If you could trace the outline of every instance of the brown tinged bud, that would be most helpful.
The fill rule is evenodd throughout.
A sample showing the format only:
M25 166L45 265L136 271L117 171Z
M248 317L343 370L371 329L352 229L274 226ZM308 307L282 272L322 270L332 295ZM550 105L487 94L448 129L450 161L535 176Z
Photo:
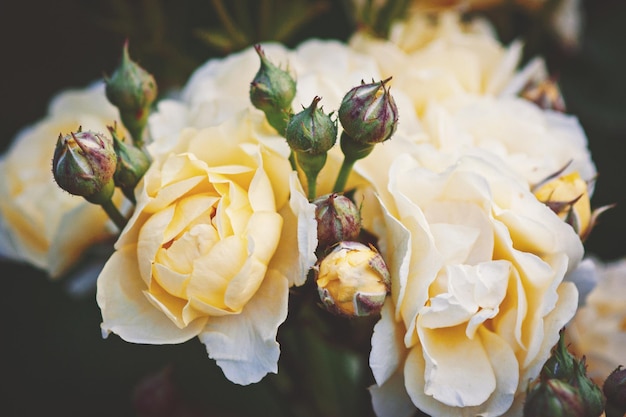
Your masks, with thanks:
M320 260L314 269L316 276L316 281L320 298L327 310L336 314L351 317L366 316L379 313L390 287L390 276L386 265L381 255L373 248L357 242L339 242L330 253Z
M316 205L315 214L317 222L318 250L322 251L331 246L341 241L357 241L361 230L361 221L360 212L357 206L349 198L337 193L332 193L317 198L312 203Z
M626 414L626 368L624 368L620 365L608 376L603 385L603 391L606 398L606 403L607 417L618 416L622 416Z
M59 186L71 194L81 196L91 203L100 204L110 201L115 188L113 177L116 169L117 159L112 140L103 134L87 131L83 132L80 128L77 132L64 135L60 134L58 139L53 158L53 176Z
M339 119L344 130L351 138L357 142L370 145L389 140L397 128L398 116L398 108L386 85L392 79L390 77L379 82L365 83L351 89L344 97L338 111Z
M566 109L565 103L556 79L555 77L551 77L534 83L524 88L520 94L522 98L532 102L541 108L565 113Z

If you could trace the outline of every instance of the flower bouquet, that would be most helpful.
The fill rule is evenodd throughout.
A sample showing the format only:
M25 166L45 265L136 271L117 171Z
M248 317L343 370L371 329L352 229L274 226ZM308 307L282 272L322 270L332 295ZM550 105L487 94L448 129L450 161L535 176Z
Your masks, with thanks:
M586 256L584 244L601 214L612 206L591 207L597 173L585 134L576 117L567 113L558 85L541 57L523 60L523 42L500 43L489 20L463 13L483 2L460 2L443 8L436 2L389 1L381 5L356 1L350 8L361 26L345 41L310 38L293 47L274 41L254 43L197 67L181 88L163 94L151 72L132 59L128 40L116 69L85 89L63 92L52 101L48 117L20 134L0 161L0 252L41 269L53 280L85 283L99 310L104 349L113 338L140 345L173 345L200 342L199 359L216 363L220 380L208 401L216 403L225 384L241 385L240 401L256 401L260 392L275 399L277 415L476 416L622 416L626 411L626 358L623 353L625 267ZM137 415L213 415L201 408L185 408L184 390L172 380L173 368L165 368L136 387L134 408ZM232 407L227 415L266 415ZM561 28L568 46L575 44L570 31Z

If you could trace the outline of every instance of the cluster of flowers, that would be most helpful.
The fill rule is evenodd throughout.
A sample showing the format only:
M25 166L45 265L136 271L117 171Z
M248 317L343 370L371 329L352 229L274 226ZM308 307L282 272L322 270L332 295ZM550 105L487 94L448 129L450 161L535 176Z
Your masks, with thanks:
M484 21L463 22L456 13L444 13L435 20L419 15L396 25L388 41L357 33L348 42L309 40L293 50L269 42L208 63L197 70L176 97L156 102L155 81L126 56L112 78L82 91L66 92L53 102L49 118L23 132L0 164L0 210L3 222L2 253L46 269L52 277L60 277L76 263L85 248L100 240L115 238L115 249L97 278L97 302L101 310L103 336L114 333L130 343L175 344L198 337L229 380L243 385L256 382L277 369L280 348L275 336L287 316L289 289L315 279L322 303L332 312L352 316L380 314L371 342L370 366L376 382L370 390L375 411L380 416L411 416L416 409L433 416L520 414L529 383L539 375L564 327L576 314L580 298L572 277L586 274L583 244L599 211L591 210L589 201L596 172L577 118L565 114L559 91L539 58L518 70L522 44L502 47ZM46 168L53 153L55 181L63 188L102 206L122 231L114 229L98 206L60 191ZM41 153L41 161L33 159L33 148ZM272 62L289 63L284 70ZM56 145L49 139L62 133ZM325 114L320 103L334 112Z

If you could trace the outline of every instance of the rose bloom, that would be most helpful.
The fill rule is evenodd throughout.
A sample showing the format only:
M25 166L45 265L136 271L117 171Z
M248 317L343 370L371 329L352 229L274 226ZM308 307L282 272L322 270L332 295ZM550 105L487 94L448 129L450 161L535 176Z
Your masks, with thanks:
M520 42L514 42L507 48L498 41L491 26L485 20L479 19L463 22L459 13L445 12L433 19L427 14L415 13L392 27L388 40L377 39L363 32L357 32L350 40L350 46L377 59L382 77L392 76L392 90L401 91L411 98L416 113L421 116L427 103L462 94L491 95L516 95L529 81L546 77L545 63L539 58L530 61L524 69L517 71L523 47Z
M373 333L370 365L377 384L371 388L374 409L379 416L411 416L417 408L432 416L500 415L519 412L528 381L536 377L559 337L559 330L575 313L578 297L575 284L562 281L567 272L576 268L583 254L583 245L573 229L534 197L523 180L491 154L474 148L447 169L437 172L426 168L412 155L420 153L418 146L403 149L381 149L357 164L358 171L375 185L375 198L369 195L363 203L364 226L377 233L381 253L388 264L391 277L391 292ZM405 145L402 138L395 138L386 148Z
M89 203L81 197L71 195L63 190L55 183L51 170L51 162L58 136L75 131L82 125L83 129L107 133L106 127L119 119L117 109L106 100L103 83L97 83L87 88L63 91L51 101L46 117L18 133L9 149L0 159L0 255L28 263L47 272L51 278L59 278L73 266L89 246L112 236L115 231L108 222L108 218L101 207Z
M591 157L585 132L575 116L549 110L543 110L533 103L517 97L498 97L467 95L460 95L435 103L430 103L425 110L422 126L434 148L451 163L458 158L459 153L466 147L477 147L495 154L520 175L532 186L537 185L564 168L563 174L575 172L585 181L592 181L596 175L596 169Z
M278 151L260 141L256 132L260 121L245 110L220 124L206 129L184 129L170 152L156 157L136 191L137 203L133 214L115 245L116 250L105 266L97 281L97 301L102 313L102 328L104 337L112 331L128 342L154 344L179 344L197 336L228 379L240 385L256 382L269 372L276 372L279 348L275 339L278 326L286 319L288 286L303 284L308 270L315 262L316 236L308 230L315 231L314 206L308 203L291 172L286 144Z
M578 310L574 318L566 327L566 337L569 344L568 349L580 357L584 355L586 359L587 369L587 374L599 384L619 365L626 365L626 301L623 296L626 292L626 259L604 262L593 259L598 277L598 282L587 297L585 305Z

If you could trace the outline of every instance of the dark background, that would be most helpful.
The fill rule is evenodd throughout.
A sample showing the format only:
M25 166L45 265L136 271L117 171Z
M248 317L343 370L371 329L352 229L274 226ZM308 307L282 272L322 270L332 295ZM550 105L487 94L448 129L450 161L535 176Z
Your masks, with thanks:
M133 416L132 391L145 376L171 365L176 382L184 388L188 402L204 410L221 410L207 415L267 415L278 413L278 405L269 400L265 385L244 388L228 384L197 340L174 346L144 346L125 343L114 335L103 341L100 334L100 314L93 296L78 298L69 296L63 283L51 283L43 274L28 266L1 261L0 313L2 330L0 342L0 414L13 417L49 414L72 416ZM215 18L208 2L163 2L165 15L151 19L167 18L156 27L144 24L145 8L119 5L150 4L146 2L57 0L44 2L23 1L2 3L0 7L0 153L5 150L19 129L44 117L50 97L66 88L81 88L113 70L117 63L125 35L130 33L131 53L141 64L157 76L157 81L163 88L183 82L193 67L219 52L208 48L193 35L192 28L214 24ZM626 255L626 79L626 2L602 0L584 1L586 23L580 49L566 54L531 21L523 17L508 21L500 28L503 41L507 42L515 35L526 34L529 41L529 54L540 53L545 55L552 71L558 74L569 113L577 115L586 131L599 174L592 203L596 207L617 202L617 207L602 215L599 223L586 243L587 252L608 261ZM293 45L306 36L345 39L350 29L342 9L334 2L330 2L329 12L311 23L289 42ZM243 391L250 402L237 401Z

